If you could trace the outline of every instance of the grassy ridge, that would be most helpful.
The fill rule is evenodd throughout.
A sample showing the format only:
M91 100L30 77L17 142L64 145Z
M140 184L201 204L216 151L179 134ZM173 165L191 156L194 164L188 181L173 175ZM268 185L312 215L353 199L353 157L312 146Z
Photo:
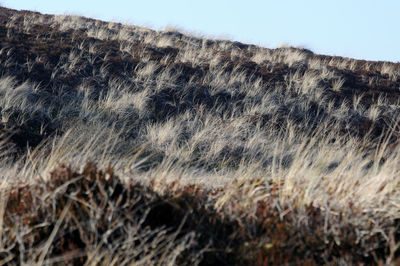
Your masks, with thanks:
M285 47L270 49L234 42L184 34L174 29L161 31L74 16L55 16L0 8L0 161L2 184L0 259L14 264L51 263L188 264L281 264L285 263L318 264L396 263L399 257L400 179L399 127L400 65L388 62L372 62L320 55L304 49Z

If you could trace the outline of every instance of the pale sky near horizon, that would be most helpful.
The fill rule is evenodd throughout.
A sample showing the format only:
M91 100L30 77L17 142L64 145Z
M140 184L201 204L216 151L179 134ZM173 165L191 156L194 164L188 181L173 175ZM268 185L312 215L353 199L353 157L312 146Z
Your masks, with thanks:
M343 56L361 59L400 62L400 0L394 0L287 0L239 0L205 0L201 1L177 0L162 0L158 1L144 0L110 0L106 1L80 0L0 0L0 4L8 8L29 10L52 14L67 14L80 15L110 21L124 22L136 25L150 27L156 29L162 29L166 26L172 26L202 35L217 38L228 38L232 40L255 44L271 48L284 44L303 47L311 50L316 53Z

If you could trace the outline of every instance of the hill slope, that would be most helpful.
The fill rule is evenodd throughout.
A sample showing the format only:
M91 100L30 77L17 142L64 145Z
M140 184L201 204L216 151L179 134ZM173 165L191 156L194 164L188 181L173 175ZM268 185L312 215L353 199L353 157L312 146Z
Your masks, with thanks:
M172 30L161 31L74 16L56 16L0 8L0 148L2 175L0 231L2 235L0 259L13 264L40 262L141 264L170 263L230 264L301 263L394 263L399 256L400 182L399 147L400 65L388 62L373 62L313 54L309 50L286 47L271 49L235 42L195 37Z

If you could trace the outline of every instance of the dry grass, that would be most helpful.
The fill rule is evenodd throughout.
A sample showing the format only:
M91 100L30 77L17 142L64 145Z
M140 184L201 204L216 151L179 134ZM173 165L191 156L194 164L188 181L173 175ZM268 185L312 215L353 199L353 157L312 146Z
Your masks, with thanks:
M395 264L399 259L400 179L399 121L400 117L398 64L373 62L316 55L307 50L287 47L270 49L224 40L207 39L183 34L174 28L159 31L128 25L98 21L76 16L52 16L4 9L0 26L0 70L0 151L1 183L0 220L0 261L12 264L34 264L69 263L93 265L103 264L281 264L286 263L313 264Z

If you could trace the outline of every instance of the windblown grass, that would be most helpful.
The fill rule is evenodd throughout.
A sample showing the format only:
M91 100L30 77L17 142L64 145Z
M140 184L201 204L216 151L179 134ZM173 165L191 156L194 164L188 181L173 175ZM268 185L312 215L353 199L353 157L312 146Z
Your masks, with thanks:
M0 238L0 258L4 263L17 264L85 263L89 265L106 264L282 264L287 263L312 264L395 264L399 259L400 175L399 129L400 93L399 64L384 62L370 62L318 55L304 49L286 47L270 49L234 42L195 37L170 29L159 31L128 25L98 21L76 16L54 16L28 12L19 12L2 8L0 15L0 165L1 169Z

